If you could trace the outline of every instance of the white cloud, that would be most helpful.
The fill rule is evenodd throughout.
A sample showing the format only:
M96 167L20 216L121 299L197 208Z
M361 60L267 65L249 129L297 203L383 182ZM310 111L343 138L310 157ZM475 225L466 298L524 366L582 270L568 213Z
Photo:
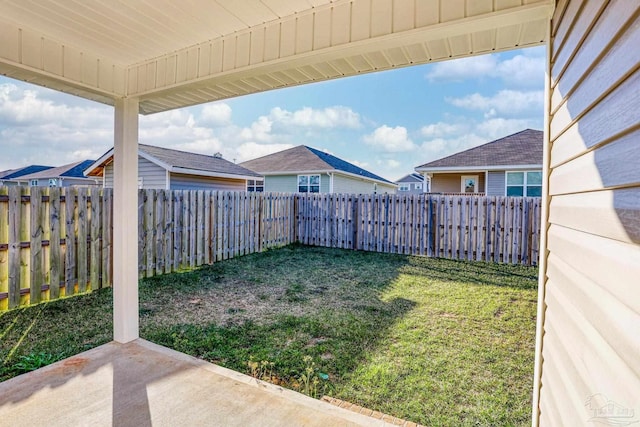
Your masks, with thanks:
M321 109L315 109L307 107L291 112L278 107L272 109L269 116L273 121L285 125L290 125L303 127L328 128L358 128L361 126L359 114L347 107L341 106L334 106Z
M363 139L365 143L380 151L387 152L403 152L412 150L417 147L408 136L407 130L405 127L399 126L392 128L386 125L383 125L374 130L371 134L365 135Z
M462 132L439 137L431 137L427 134L425 139L420 146L421 157L419 161L420 164L429 162L494 140L523 130L529 128L540 128L542 117L538 120L527 118L519 119L499 117L493 117L480 121L470 121Z
M207 104L203 107L201 112L199 121L203 124L211 126L220 126L227 125L231 123L232 110L228 104L224 103L213 103L211 104Z
M426 125L421 128L421 136L428 138L434 138L457 134L464 130L466 127L465 125L456 123L451 123L440 122Z
M527 112L532 113L537 112L542 116L544 104L544 91L528 91L502 90L497 93L489 97L476 93L458 98L445 98L446 102L458 107L470 110L486 111L484 112L490 116L494 116L496 112L501 114L514 115Z
M89 158L95 158L106 151L113 140L113 113L109 107L87 101L75 101L67 105L50 96L52 91L38 88L31 88L22 83L0 83L0 139L6 151L6 144L11 143L12 154L0 156L0 170L14 168L32 164L41 164L57 166Z
M235 158L238 163L257 158L287 149L292 148L293 144L260 144L253 142L248 142L242 144L235 149Z
M490 54L457 59L441 62L434 64L430 72L425 76L430 82L443 81L462 81L466 79L490 76L494 71L497 65L498 59L496 54Z
M485 78L500 79L508 86L542 86L544 77L545 62L544 49L528 49L532 52L525 51L508 59L501 59L505 54L491 54L457 59L435 63L425 77L431 82L460 82L470 79L481 79Z
M540 86L544 84L545 61L545 57L534 57L522 55L517 55L512 58L499 63L494 72L496 76L501 78L507 84L521 86Z
M474 133L469 133L453 138L437 138L424 141L421 146L422 151L426 153L426 159L423 163L453 154L460 151L462 151L490 141Z
M489 139L492 140L518 132L527 128L535 127L531 120L525 119L515 119L493 118L480 123L476 126L477 132Z
M269 142L272 140L271 130L272 130L273 121L269 118L265 116L260 116L256 121L252 123L250 127L242 129L239 134L242 139L246 141L250 141Z

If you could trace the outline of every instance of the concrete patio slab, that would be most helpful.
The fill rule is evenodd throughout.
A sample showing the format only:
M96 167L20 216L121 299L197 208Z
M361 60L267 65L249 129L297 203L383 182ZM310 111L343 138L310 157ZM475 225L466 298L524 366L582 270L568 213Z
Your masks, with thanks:
M253 378L143 340L139 339L126 344L112 342L38 370L0 383L0 426L137 426L356 426L382 426L391 424L384 421L353 412Z

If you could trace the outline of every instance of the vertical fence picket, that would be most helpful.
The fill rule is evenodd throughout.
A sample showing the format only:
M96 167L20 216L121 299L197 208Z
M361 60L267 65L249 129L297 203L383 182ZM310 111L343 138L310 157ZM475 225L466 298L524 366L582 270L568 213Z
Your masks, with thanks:
M102 211L102 199L100 194L101 190L94 186L90 191L90 259L89 276L90 288L93 290L101 288L100 278L101 274L101 245L102 223L101 219L104 215ZM51 195L50 197L50 205L51 203Z
M59 298L60 294L60 287L61 275L63 264L61 246L61 210L60 189L56 187L50 189L49 194L49 224L50 246L49 255L50 259L49 284L49 298L52 300ZM0 221L4 218L0 208ZM0 231L0 238L4 234ZM0 275L3 273L0 270Z
M43 229L43 216L42 189L38 187L30 187L30 223L29 227L30 247L30 289L29 298L31 304L40 302L42 285L44 282L43 256L42 251Z

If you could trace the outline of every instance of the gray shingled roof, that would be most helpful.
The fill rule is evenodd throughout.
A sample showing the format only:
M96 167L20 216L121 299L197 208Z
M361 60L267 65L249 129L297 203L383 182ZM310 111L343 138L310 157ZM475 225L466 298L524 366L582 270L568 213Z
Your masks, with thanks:
M416 167L416 171L422 168L455 167L484 167L514 165L542 165L543 151L543 131L528 129L496 140Z
M149 156L157 161L166 165L168 170L174 169L171 172L181 172L172 168L187 169L193 171L201 171L208 174L235 175L242 177L258 177L262 176L253 171L234 163L219 157L188 152L142 144L138 144L139 151ZM103 166L112 161L113 155L113 147L99 159L100 165L95 163L91 166L90 175L100 175Z
M407 175L406 175L399 179L394 182L399 183L403 182L401 183L408 182L410 183L415 182L423 182L423 178L422 175L416 173L412 173Z
M292 148L241 163L241 165L262 174L285 172L297 173L307 171L340 171L392 184L392 182L337 157L319 150L304 145L300 145Z
M20 176L19 180L43 179L64 177L77 178L87 178L82 172L95 161L91 160L85 160L43 170L38 172Z
M240 165L218 157L176 150L141 144L139 144L139 150L149 155L170 166L180 168L189 169L228 174L259 177L260 175Z
M52 166L30 165L25 167L8 170L0 171L0 179L4 179L7 180L17 178L26 175L34 173L53 168Z

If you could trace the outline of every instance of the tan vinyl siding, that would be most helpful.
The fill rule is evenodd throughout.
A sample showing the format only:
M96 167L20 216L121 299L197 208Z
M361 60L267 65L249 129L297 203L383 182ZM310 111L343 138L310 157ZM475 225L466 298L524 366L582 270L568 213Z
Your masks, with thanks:
M175 190L201 190L224 191L246 191L246 180L242 179L236 179L209 177L181 174L170 174L170 189Z
M360 179L336 174L334 177L334 183L333 192L340 194L374 194L374 181ZM378 182L377 185L377 194L383 194L387 193L391 194L395 194L395 187L389 185L385 185Z
M478 177L478 192L484 192L485 184L485 171L479 172L451 173L442 173L434 174L431 181L431 193L461 193L461 179L463 175L465 176L470 175L470 176L477 175Z
M544 300L545 306L542 345L541 385L538 409L540 425L585 425L591 423L596 410L607 404L619 405L616 409L627 411L632 422L640 421L640 204L640 48L640 4L637 0L603 1L560 1L552 22L551 59L550 128L549 225L547 233L548 258L546 262Z
M143 188L146 189L166 189L166 170L144 158L138 156L138 176L142 178ZM105 187L113 188L113 163L109 163L104 169L105 177Z

